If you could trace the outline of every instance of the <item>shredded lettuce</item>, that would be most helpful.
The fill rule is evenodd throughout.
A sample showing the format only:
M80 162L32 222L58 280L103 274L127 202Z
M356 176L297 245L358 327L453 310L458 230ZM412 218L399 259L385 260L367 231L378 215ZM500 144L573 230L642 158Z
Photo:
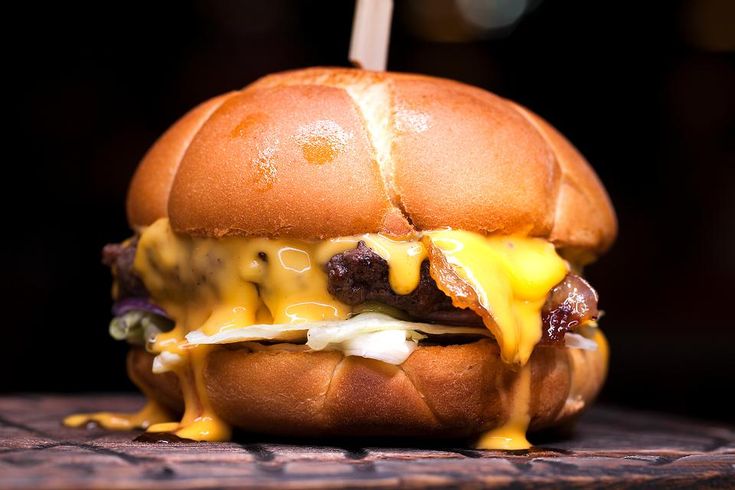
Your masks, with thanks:
M294 333L303 332L305 338L308 328L315 324L294 323L289 324L258 324L240 328L224 329L213 335L208 335L199 330L193 331L186 335L187 342L192 345L209 344L227 344L247 341L268 340L286 340L293 339Z
M491 337L490 331L483 327L466 327L437 325L400 320L378 312L370 312L357 315L349 319L340 321L318 321L306 323L272 324L258 324L240 328L230 329L225 329L213 335L208 335L201 331L193 331L186 335L187 342L192 345L207 344L225 344L252 341L292 339L294 332L304 332L304 338L311 339L307 344L315 350L322 350L318 347L324 338L331 338L333 343L339 343L357 334L388 330L415 331L433 335L463 335L467 334Z
M340 350L347 356L357 356L374 359L396 365L402 364L416 348L419 340L426 337L414 331L385 330L377 332L359 334L340 343L328 343L325 348Z
M117 340L125 340L132 344L143 345L147 342L151 342L159 333L170 330L172 324L171 320L156 314L143 310L129 310L122 314L113 318L109 326L109 332L112 337Z
M380 360L392 364L400 364L406 360L415 349L419 340L426 337L415 330L404 328L396 328L395 324L380 328L375 320L390 319L392 324L397 321L403 324L407 323L379 313L366 313L352 318L350 321L337 322L341 325L322 325L313 327L308 330L306 345L313 350L341 350L346 356L358 356Z
M394 364L400 364L406 360L416 347L418 341L427 336L423 334L440 335L446 334L455 335L468 334L486 336L490 336L488 329L481 327L465 327L434 325L400 320L385 314L376 312L366 312L343 321L326 321L291 324L263 324L234 329L224 330L213 335L207 335L200 331L191 331L185 338L190 345L211 344L221 344L265 340L280 340L293 337L294 332L303 331L307 347L314 351L327 350L339 350L345 354L375 359Z

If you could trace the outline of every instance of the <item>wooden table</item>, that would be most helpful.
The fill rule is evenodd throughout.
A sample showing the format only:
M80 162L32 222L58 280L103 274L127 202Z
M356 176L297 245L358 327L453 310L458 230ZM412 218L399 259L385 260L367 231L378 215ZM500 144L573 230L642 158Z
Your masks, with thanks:
M0 398L0 488L229 488L252 487L292 488L377 487L454 487L473 488L488 485L522 488L541 485L551 486L646 487L657 485L669 488L697 486L735 489L735 428L684 420L664 415L600 407L591 410L580 422L573 437L546 441L532 451L511 453L472 450L438 443L436 447L401 447L394 441L360 446L332 441L276 441L262 436L242 437L235 443L151 443L133 442L136 433L117 433L96 429L71 429L60 426L59 420L68 413L106 409L133 410L142 404L141 397L130 395L96 395L74 396L24 395Z

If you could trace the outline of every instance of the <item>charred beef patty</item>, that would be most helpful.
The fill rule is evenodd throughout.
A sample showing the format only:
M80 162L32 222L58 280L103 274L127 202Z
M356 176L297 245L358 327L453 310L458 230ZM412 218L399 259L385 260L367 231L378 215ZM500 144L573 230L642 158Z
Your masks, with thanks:
M353 306L369 301L382 303L404 311L413 318L438 323L461 325L482 325L482 319L471 310L455 308L450 298L440 290L429 273L429 261L424 261L421 265L419 285L410 294L400 295L395 293L389 283L388 263L360 240L356 248L333 256L325 266L328 276L328 289L331 294L342 302Z
M328 276L328 292L342 302L352 306L370 301L385 304L403 311L416 320L448 325L482 325L482 318L472 311L454 307L450 298L438 288L429 271L429 261L424 261L421 265L419 285L411 293L404 295L395 294L389 283L388 263L360 240L356 248L333 256L324 267ZM596 319L598 315L597 305L598 297L594 289L581 277L571 273L552 289L542 310L543 332L541 344L558 344L563 342L564 334L587 321ZM118 300L129 298L145 298L149 296L141 280L132 269L137 245L137 237L121 244L109 244L104 247L102 255L103 263L111 268L118 285Z

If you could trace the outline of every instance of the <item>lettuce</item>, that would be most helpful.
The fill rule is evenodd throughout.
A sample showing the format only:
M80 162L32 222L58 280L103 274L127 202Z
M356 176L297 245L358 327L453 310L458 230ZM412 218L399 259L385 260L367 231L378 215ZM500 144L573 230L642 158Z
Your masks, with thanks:
M146 310L129 310L113 318L109 326L109 332L112 337L117 340L125 340L132 344L142 345L153 340L157 334L172 329L172 324L171 320Z
M339 343L328 342L324 348L342 351L345 356L357 356L379 360L391 364L400 365L407 359L416 348L419 340L426 337L414 331L390 330L358 334Z
M293 339L295 333L302 332L308 348L314 351L329 350L338 350L347 355L358 356L380 360L392 364L402 364L417 346L418 341L427 336L423 334L439 335L448 334L452 335L465 334L491 336L485 327L465 327L434 325L400 320L379 312L366 312L342 321L326 321L290 324L263 324L234 329L224 330L213 335L208 335L200 331L192 331L185 337L189 345L220 344L265 340L276 340Z

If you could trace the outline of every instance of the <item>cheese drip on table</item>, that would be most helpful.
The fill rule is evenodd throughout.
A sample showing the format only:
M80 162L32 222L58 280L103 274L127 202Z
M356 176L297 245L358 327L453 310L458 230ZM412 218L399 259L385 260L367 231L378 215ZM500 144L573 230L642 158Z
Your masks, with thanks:
M172 370L178 376L185 403L185 413L180 421L171 420L168 412L152 401L138 414L97 414L67 419L68 425L81 425L92 420L112 429L146 428L151 432L166 431L187 439L216 441L230 438L230 427L216 415L208 400L204 377L207 354L217 346L188 344L185 338L189 332L199 332L208 336L257 324L304 324L304 329L285 329L280 341L300 341L306 338L309 323L348 319L354 311L328 294L324 264L334 255L356 247L360 240L388 262L390 287L398 294L408 294L419 285L421 263L428 258L426 248L419 239L397 240L378 234L369 234L318 241L235 237L211 238L191 237L174 233L167 218L162 218L142 231L133 267L150 293L152 300L166 311L175 322L175 329L158 335L147 349L157 355L157 370ZM448 229L423 232L442 252L459 277L470 285L494 321L488 326L497 339L504 361L524 365L541 336L541 306L550 289L564 277L569 267L555 252L553 245L543 240L517 237L485 237L473 233ZM529 395L522 393L513 405L514 416L499 431L517 441L491 447L517 447L524 444ZM519 371L518 392L530 391L530 377L524 369Z

